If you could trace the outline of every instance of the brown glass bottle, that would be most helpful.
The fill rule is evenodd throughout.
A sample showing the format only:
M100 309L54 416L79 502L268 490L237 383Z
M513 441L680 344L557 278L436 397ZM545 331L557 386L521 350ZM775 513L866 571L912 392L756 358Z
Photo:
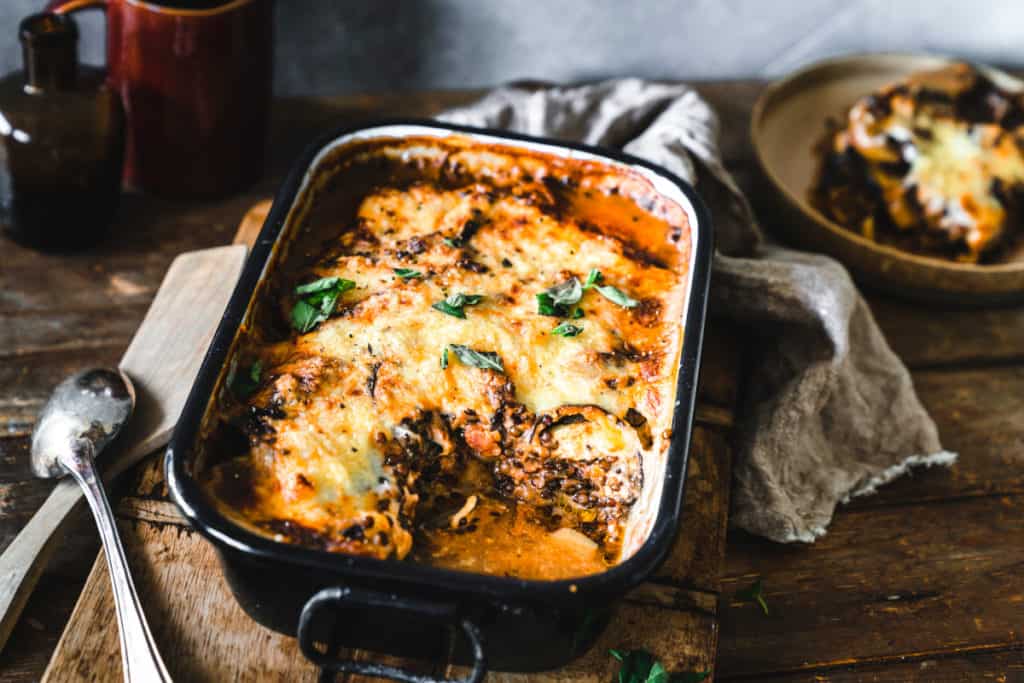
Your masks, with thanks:
M100 70L79 66L77 58L78 31L72 17L46 13L29 16L19 26L25 68L0 80L0 225L16 241L47 250L69 250L88 246L100 240L114 215L119 201L123 154L124 116L119 98L105 84Z

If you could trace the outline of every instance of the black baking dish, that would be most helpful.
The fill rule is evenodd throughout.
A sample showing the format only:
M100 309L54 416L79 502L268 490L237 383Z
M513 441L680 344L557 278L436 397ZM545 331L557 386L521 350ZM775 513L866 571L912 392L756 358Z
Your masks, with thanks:
M455 660L474 665L467 679L479 680L488 666L506 670L540 670L562 665L585 652L607 622L615 599L650 576L667 555L679 527L701 349L712 248L712 230L708 214L692 187L661 167L615 151L512 134L427 121L402 120L333 130L306 149L281 187L219 325L166 453L166 477L171 496L191 524L212 542L218 552L229 585L244 610L259 623L286 634L298 635L303 651L323 668L420 681L435 680L429 675L366 662L339 661L331 653L331 646L357 647L397 655L443 660L453 647ZM206 498L193 476L191 463L204 416L227 371L231 350L287 225L287 219L326 150L356 139L410 135L443 137L453 133L486 143L516 146L572 158L596 158L640 173L687 212L692 237L689 281L672 432L658 509L648 538L632 556L604 572L571 580L537 581L457 572L409 562L350 556L280 543L237 526L220 514ZM325 654L314 643L330 643Z

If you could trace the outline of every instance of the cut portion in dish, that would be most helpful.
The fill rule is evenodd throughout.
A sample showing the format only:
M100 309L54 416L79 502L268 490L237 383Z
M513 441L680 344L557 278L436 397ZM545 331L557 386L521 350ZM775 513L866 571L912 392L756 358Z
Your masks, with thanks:
M1019 243L1024 205L1024 112L1020 94L1006 92L969 64L956 64L940 70L916 74L857 101L840 124L831 129L821 145L822 168L810 198L813 205L830 219L875 241L912 252L970 263L998 261Z
M234 352L233 370L204 428L201 481L218 508L238 523L284 542L350 554L415 561L474 572L540 579L563 578L601 572L641 545L653 517L671 431L691 242L684 209L658 195L646 180L627 169L452 138L379 140L347 146L320 165L327 170L288 218L295 236L261 285L250 323Z

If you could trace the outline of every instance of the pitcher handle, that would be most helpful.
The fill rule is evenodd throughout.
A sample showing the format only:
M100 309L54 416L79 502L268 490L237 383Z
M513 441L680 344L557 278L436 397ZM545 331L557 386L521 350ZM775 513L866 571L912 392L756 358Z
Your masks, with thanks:
M106 10L108 4L108 0L50 0L47 4L46 11L53 12L59 14L66 14L88 9L101 9Z

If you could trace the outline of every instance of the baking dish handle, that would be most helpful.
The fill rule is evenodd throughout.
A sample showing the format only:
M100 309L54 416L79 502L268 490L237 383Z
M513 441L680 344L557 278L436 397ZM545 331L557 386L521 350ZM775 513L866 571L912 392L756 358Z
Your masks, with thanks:
M402 598L397 608L440 620L447 620L460 627L468 642L472 653L473 663L470 673L464 679L452 679L438 678L379 663L340 659L316 649L311 631L314 616L321 608L372 607L395 609L397 600L394 596L367 590L344 587L334 587L321 590L307 601L300 615L297 634L300 647L305 656L323 670L322 681L334 680L326 676L338 673L351 673L368 676L387 678L408 683L480 683L487 670L487 665L482 634L478 626L467 618L459 617L452 607L421 600Z

